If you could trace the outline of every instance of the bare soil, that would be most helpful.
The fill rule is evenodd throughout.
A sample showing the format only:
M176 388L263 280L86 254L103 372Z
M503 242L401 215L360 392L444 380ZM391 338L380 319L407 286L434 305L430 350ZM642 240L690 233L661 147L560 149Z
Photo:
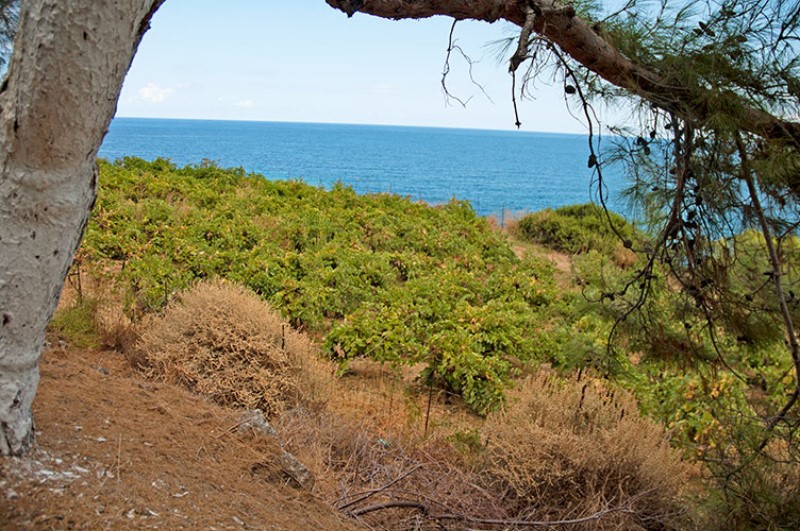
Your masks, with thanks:
M278 444L236 431L242 411L221 408L178 387L149 381L133 371L123 355L113 352L57 348L46 351L41 360L42 379L34 408L38 431L35 451L25 458L0 458L0 529L107 529L130 528L165 529L305 529L343 530L359 528L357 523L340 514L322 500L293 486L289 479L273 472Z
M557 286L562 289L569 289L572 285L573 278L572 269L572 258L567 254L547 248L537 244L528 242L517 241L512 245L512 249L518 258L522 258L527 254L545 258L551 263L554 269L553 274Z

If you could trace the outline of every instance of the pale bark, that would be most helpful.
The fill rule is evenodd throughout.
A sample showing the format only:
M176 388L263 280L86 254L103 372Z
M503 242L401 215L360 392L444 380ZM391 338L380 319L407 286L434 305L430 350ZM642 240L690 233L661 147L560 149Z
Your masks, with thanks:
M325 0L328 4L351 15L357 12L394 20L427 18L439 15L461 20L470 19L492 23L503 19L521 27L526 21L525 5L534 5L536 15L533 30L551 41L573 59L608 82L680 116L705 119L713 112L690 88L664 82L659 74L631 61L588 22L576 16L574 10L568 7L568 3L551 0L536 0L532 2L517 0ZM742 111L744 115L743 128L748 132L768 138L789 140L800 147L800 123L785 120L744 104Z
M45 329L55 309L65 277L81 237L96 194L96 155L115 110L122 82L151 16L163 0L29 0L22 3L15 48L6 82L0 88L0 306L0 454L22 454L33 442L32 404L38 380L37 364L43 346Z

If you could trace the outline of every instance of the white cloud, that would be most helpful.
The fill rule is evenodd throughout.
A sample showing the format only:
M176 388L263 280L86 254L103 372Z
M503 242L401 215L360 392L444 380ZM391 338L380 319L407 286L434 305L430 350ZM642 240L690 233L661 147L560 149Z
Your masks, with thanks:
M152 82L139 89L137 93L138 99L152 103L159 103L163 102L175 92L175 89L171 87L162 87Z
M241 99L243 100L239 100L233 104L235 107L244 108L251 108L256 104L250 99Z

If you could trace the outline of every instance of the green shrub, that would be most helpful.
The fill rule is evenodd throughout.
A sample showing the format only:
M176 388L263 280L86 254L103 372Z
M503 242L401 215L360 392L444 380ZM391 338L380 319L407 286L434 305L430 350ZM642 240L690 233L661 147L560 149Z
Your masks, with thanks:
M614 213L606 213L598 206L589 204L562 207L554 210L548 209L529 214L518 220L517 234L524 239L538 243L556 250L572 254L583 253L594 250L606 255L613 255L619 248L632 247L636 234L635 229L620 216ZM611 222L616 230L610 226Z
M77 297L72 303L57 310L48 327L48 331L54 334L72 346L78 348L99 348L101 341L97 326L97 318L98 302L95 298L83 297Z

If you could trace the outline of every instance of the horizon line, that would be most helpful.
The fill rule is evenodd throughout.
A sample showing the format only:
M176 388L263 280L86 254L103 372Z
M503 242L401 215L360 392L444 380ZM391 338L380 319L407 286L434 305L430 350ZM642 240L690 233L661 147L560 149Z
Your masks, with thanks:
M354 122L320 122L301 120L274 120L222 118L189 118L167 117L137 116L114 116L114 120L119 119L158 120L213 122L269 123L278 124L336 125L353 126L411 128L441 129L498 132L528 134L541 134L571 136L586 136L588 132L581 133L556 131L507 129L455 126L425 125L394 124Z

